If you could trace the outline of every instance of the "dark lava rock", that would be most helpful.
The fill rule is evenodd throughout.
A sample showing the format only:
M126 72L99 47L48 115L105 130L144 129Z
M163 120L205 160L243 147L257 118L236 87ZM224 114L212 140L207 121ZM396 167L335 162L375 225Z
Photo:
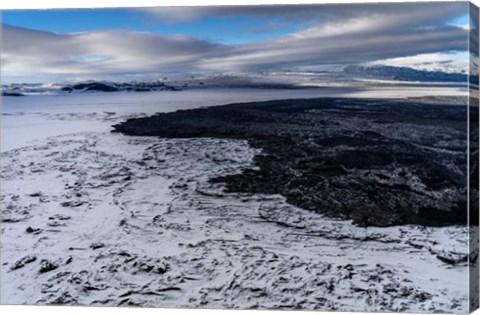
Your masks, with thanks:
M8 92L2 91L2 96L11 96L16 97L21 96L25 96L24 94L17 92Z
M41 273L45 273L56 269L60 266L58 264L50 261L46 259L42 259L41 262L40 270L38 271Z
M156 264L154 263L145 262L141 262L133 265L138 268L139 271L146 272L150 272L158 274L163 274L167 272L168 270L168 266L162 263L157 262Z
M76 200L74 201L69 201L61 202L60 205L64 207L78 207L84 204L86 202Z
M437 255L436 258L445 263L451 265L455 265L460 263L464 263L468 262L468 255L458 258L451 257L444 255Z
M33 228L29 226L29 227L26 228L25 232L31 234L35 234L33 235L40 234L42 231L42 229L38 228Z
M47 303L45 304L52 305L77 305L78 303L77 299L72 296L69 292L63 292L61 295L55 298Z
M105 247L105 244L100 242L96 242L98 243L94 243L90 245L90 248L94 250L99 249Z
M10 269L13 270L19 269L25 266L25 265L33 262L36 261L36 256L32 255L28 255L20 259L13 264Z
M210 181L226 183L227 192L280 194L286 197L288 202L299 207L343 219L352 219L355 224L362 226L387 226L403 224L417 224L431 226L467 224L467 124L467 106L436 104L426 100L397 100L322 98L323 99L287 100L234 104L157 114L150 117L131 119L114 126L114 131L129 135L156 136L171 138L211 137L237 139L246 139L252 147L263 149L261 154L255 157L254 161L259 170L248 169L239 174L214 178ZM478 130L472 133L472 143L478 143ZM471 115L478 118L478 108L470 108ZM470 169L478 169L478 160L474 159ZM472 222L478 222L478 212L473 212ZM478 185L471 188L478 194Z
M70 220L71 218L70 216L66 215L58 214L56 214L48 218L50 220Z
M146 92L153 91L149 88L135 88L134 91L137 92Z

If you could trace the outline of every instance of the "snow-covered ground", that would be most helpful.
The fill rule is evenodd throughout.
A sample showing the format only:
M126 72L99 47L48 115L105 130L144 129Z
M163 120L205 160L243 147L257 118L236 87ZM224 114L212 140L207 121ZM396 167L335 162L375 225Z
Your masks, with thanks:
M429 95L442 96L446 95L465 96L468 91L463 88L401 87L384 87L372 89L350 88L334 88L287 90L270 89L221 89L145 92L141 93L116 92L112 93L97 92L69 95L42 95L18 97L6 97L0 98L2 102L1 133L0 150L4 151L34 143L49 136L61 135L67 133L82 131L90 131L107 132L111 130L110 126L127 118L154 114L154 113L231 103L295 98L334 97L399 98L406 97L419 97Z
M468 229L464 227L427 228L415 226L383 228L359 228L346 221L337 221L288 205L280 195L225 194L220 184L209 183L209 178L239 172L252 166L252 157L259 153L240 140L202 139L160 139L152 137L131 137L109 133L111 125L126 118L158 112L245 101L332 96L379 97L420 96L429 92L418 89L413 94L405 90L386 91L296 90L240 90L236 89L171 92L92 94L69 96L40 96L3 98L1 178L1 304L27 304L134 305L164 307L256 308L275 308L361 311L468 312L468 266L464 260L468 250ZM459 262L451 265L445 259Z

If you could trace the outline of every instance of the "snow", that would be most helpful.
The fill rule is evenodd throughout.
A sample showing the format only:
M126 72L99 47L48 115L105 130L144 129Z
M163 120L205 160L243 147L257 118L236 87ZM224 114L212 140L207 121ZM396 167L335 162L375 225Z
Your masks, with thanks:
M158 139L154 137L131 137L109 133L111 125L126 118L166 111L227 103L300 97L339 96L341 90L328 91L312 90L221 90L169 92L95 94L68 96L40 96L3 99L2 133L1 242L1 304L18 304L136 305L162 307L255 308L273 308L357 311L468 312L468 267L466 263L450 265L438 259L438 255L461 260L468 252L468 228L459 226L437 228L410 226L383 228L359 228L346 221L337 221L288 205L282 196L224 193L222 185L208 182L210 178L239 172L252 166L252 158L260 152L241 140L203 139ZM341 95L373 97L371 91L352 91ZM24 266L12 269L22 258ZM42 260L47 272L40 272Z

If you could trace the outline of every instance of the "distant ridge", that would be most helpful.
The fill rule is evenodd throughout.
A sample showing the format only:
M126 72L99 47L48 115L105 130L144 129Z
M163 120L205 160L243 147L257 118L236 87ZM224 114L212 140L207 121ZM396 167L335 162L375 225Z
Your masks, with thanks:
M2 96L45 95L60 95L99 92L137 92L160 91L178 91L188 89L226 88L288 89L335 86L346 87L351 86L374 87L380 84L430 84L446 83L455 84L467 84L470 78L470 84L478 85L478 75L470 76L464 73L451 73L440 71L431 71L421 70L405 67L385 66L379 65L371 66L349 65L334 71L304 72L290 71L278 72L263 72L239 73L231 72L187 77L183 79L167 80L132 81L128 82L99 81L95 80L61 84L25 83L15 83L2 85ZM376 80L389 82L374 82Z
M379 79L406 81L435 82L467 82L468 76L462 73L450 73L439 71L433 71L419 70L407 67L383 66L379 65L373 66L369 66L349 65L343 69L344 74L356 75L362 78Z
M2 96L13 96L36 95L58 95L74 93L105 92L121 92L119 91L134 92L161 91L175 91L182 90L178 87L169 85L164 82L159 80L143 81L120 82L100 81L88 80L90 81L86 81L68 84L52 84L30 83L15 83L6 85L2 85Z
M161 81L152 81L140 82L134 81L126 83L119 83L103 81L87 81L69 85L64 86L60 89L65 92L72 92L77 91L81 92L92 91L108 92L127 91L135 92L158 91L173 91L180 90L176 87L170 86Z

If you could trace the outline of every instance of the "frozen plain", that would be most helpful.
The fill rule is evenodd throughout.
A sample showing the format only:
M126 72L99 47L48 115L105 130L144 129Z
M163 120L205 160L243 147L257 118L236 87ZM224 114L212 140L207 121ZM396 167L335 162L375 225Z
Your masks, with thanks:
M252 157L258 153L244 141L212 139L161 139L110 134L110 126L128 118L175 110L245 101L334 96L369 97L421 96L431 94L432 88L407 88L370 91L337 89L289 90L196 90L176 92L124 93L3 98L2 125L2 151L1 304L135 305L157 307L274 308L359 311L439 311L461 313L468 311L468 268L466 263L449 264L437 259L438 255L461 261L469 250L467 228L458 226L439 228L408 226L384 228L357 228L348 221L336 221L289 205L278 195L225 194L221 185L208 183L208 178L235 173L252 167ZM434 95L464 95L464 91L441 88Z

